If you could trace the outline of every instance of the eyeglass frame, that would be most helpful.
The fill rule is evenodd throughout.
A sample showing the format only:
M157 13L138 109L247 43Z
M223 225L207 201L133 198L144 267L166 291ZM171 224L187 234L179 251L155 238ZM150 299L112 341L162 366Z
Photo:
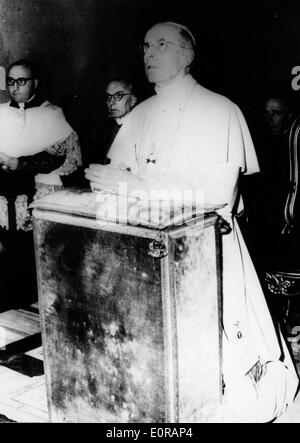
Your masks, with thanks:
M105 93L105 99L106 103L108 103L110 102L112 98L116 101L118 101L118 102L122 100L124 96L131 95L133 94L131 93L124 93L121 91L119 91L114 94ZM116 98L116 96L121 96L120 98Z
M152 46L155 47L160 53L164 53L168 48L168 45L174 45L180 47L184 49L191 49L191 48L187 46L183 46L177 43L169 41L164 39L160 39L157 43L157 44L145 42L141 45L141 49L144 55ZM166 44L165 45L165 47L159 46L162 43ZM147 45L148 45L146 48L144 47Z
M34 80L34 78L30 77L28 78L20 77L16 79L15 79L11 77L7 77L6 80L7 85L10 86L14 86L16 82L18 86L26 86L27 82L30 80ZM21 80L21 84L20 82Z

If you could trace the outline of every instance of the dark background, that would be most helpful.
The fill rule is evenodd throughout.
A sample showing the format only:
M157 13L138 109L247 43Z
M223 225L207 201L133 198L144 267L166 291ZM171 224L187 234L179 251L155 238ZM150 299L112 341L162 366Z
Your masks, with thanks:
M195 35L197 42L196 58L192 73L203 85L232 99L240 106L246 117L255 140L263 114L263 103L266 97L274 93L288 94L297 105L300 93L292 89L292 68L300 64L300 4L299 0L157 0L0 0L0 65L6 67L18 58L31 58L40 65L43 81L43 88L48 98L63 107L70 122L83 138L83 144L87 144L86 134L90 127L101 124L104 111L103 100L103 90L106 80L112 76L123 75L132 77L138 87L139 98L143 99L152 92L145 78L139 46L145 33L152 23L162 20L178 21L189 26ZM6 91L0 91L0 101L7 100Z

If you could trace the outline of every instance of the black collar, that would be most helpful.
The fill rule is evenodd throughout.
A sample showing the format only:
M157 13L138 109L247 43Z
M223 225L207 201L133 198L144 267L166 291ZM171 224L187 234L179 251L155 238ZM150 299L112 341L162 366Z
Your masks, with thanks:
M28 102L27 101L24 105L24 109L27 109L40 106L46 100L41 97L37 96L36 95L33 99ZM12 100L9 105L10 107L19 108L20 108L19 103L16 102Z

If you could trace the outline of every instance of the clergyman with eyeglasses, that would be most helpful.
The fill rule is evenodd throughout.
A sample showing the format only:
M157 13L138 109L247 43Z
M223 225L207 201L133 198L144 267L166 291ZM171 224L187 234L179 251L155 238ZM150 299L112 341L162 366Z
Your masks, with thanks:
M9 94L11 98L9 102L0 105L0 164L3 171L22 171L40 173L49 173L55 170L56 176L65 176L75 171L81 163L81 156L78 138L75 132L67 122L61 109L51 103L39 94L38 86L39 80L34 64L26 60L19 60L9 66L6 81ZM56 184L62 185L62 181L57 177Z
M126 120L130 112L137 103L137 98L134 90L134 86L131 80L124 78L116 78L109 81L106 86L104 99L106 104L107 114L108 119L105 120L101 133L95 147L96 151L94 154L94 161L101 164L109 164L110 160L107 156L107 154L119 131L119 130Z
M78 136L66 120L62 110L45 99L39 92L39 77L33 64L26 60L19 60L10 65L7 71L6 84L11 100L0 105L0 240L8 254L7 264L11 260L11 268L5 275L11 278L6 293L1 290L0 308L6 299L12 304L25 303L28 298L36 297L32 235L31 216L28 208L33 199L63 187L64 181L69 179L70 175L78 169L81 164L81 153ZM22 284L22 292L15 287ZM2 280L6 277L3 272L1 276Z
M223 329L223 360L222 369L224 393L219 421L246 422L268 422L280 415L293 400L298 386L298 378L288 350L280 334L276 333L258 278L234 215L243 207L237 185L240 174L252 174L259 171L256 154L248 128L240 109L228 99L199 85L189 72L196 47L195 39L192 33L186 26L171 22L163 22L155 25L146 32L143 46L145 71L149 82L154 83L156 94L135 107L122 127L108 154L112 162L109 166L92 165L85 171L94 192L103 190L116 193L127 184L127 193L141 195L141 190L151 200L151 191L156 190L182 192L184 198L185 191L204 196L204 205L224 205L221 213L231 226L231 231L222 237L223 271L222 275L223 301L222 321Z

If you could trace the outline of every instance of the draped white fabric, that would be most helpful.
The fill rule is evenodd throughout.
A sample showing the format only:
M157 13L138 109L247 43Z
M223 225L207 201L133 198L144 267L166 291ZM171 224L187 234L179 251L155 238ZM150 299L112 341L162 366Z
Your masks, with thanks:
M46 100L41 106L25 109L20 109L9 106L9 103L0 104L0 151L13 157L17 157L31 155L41 152L56 143L62 141L70 135L73 130L67 122L61 109L53 105Z
M82 163L81 152L78 137L66 120L62 110L48 101L46 101L39 106L31 107L25 110L24 105L19 108L10 106L10 102L6 103L0 105L0 151L12 157L31 156L44 151L50 154L60 156L65 156L65 161L58 169L46 174L37 174L35 180L38 188L45 184L44 192L52 192L58 186L62 187L61 175L68 175L75 171ZM31 229L31 219L28 208L27 195L22 195L17 198L15 204L17 229L27 230ZM7 215L8 209L8 203L6 197L0 198L0 225L9 230ZM39 189L38 195L42 195Z

